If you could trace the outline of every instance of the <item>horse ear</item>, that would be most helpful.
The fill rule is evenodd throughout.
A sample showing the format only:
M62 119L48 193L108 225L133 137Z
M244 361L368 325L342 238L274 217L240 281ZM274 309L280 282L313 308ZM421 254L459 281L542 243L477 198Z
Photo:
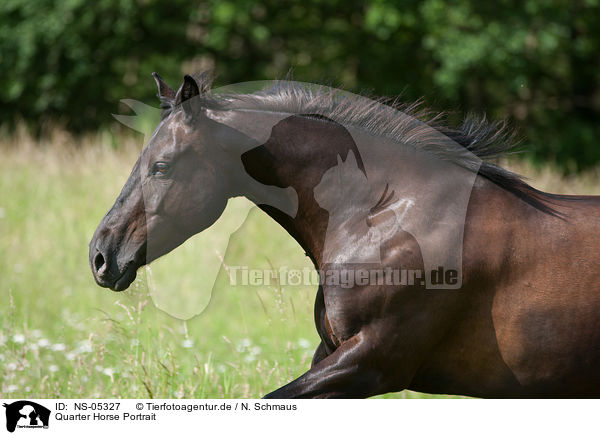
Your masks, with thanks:
M158 73L154 72L152 74L156 82L158 89L158 97L162 99L162 98L175 99L175 93L173 89L166 83Z
M177 105L178 105L192 98L200 95L200 90L197 83L195 79L189 75L185 75L183 84L182 84L177 93L175 100Z

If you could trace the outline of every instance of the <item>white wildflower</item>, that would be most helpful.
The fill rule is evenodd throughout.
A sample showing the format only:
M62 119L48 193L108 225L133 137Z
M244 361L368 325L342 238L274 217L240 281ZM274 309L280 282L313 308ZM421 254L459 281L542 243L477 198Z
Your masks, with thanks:
M40 338L37 343L38 346L42 348L48 347L51 344L49 340L45 338Z
M82 353L87 353L92 352L93 349L92 346L88 340L82 340L81 342L80 340L77 350L77 352Z
M240 345L243 347L248 347L252 345L252 341L248 338L245 338L240 341Z
M54 351L61 352L65 350L66 348L65 344L61 343L56 343L52 345L51 348Z
M9 385L4 389L4 393L13 393L17 391L18 389L19 388L15 385Z
M185 348L192 348L194 344L193 340L189 339L186 339L182 341L181 346Z
M310 341L304 338L302 338L298 340L298 343L299 347L306 349L311 347L311 345Z

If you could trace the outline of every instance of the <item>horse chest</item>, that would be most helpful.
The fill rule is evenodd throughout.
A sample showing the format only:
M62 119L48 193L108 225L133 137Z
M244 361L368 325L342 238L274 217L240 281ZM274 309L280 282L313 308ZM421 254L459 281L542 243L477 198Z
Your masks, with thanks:
M342 342L357 334L364 326L370 323L382 313L388 301L387 292L370 287L360 287L344 288L340 286L323 286L324 302L322 307L324 320L320 326L321 332L329 337L336 347Z

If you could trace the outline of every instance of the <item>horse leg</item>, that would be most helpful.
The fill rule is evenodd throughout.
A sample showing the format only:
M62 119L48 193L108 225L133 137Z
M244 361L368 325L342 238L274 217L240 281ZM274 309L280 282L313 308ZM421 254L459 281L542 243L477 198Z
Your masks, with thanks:
M329 318L330 311L319 317L319 331L322 341L316 353L312 367L297 379L265 396L265 398L362 398L408 388L417 371L426 361L432 351L449 332L449 328L455 321L464 300L450 293L436 293L416 292L414 288L405 288L390 297L383 290L367 293L355 293L356 297L351 302L341 294L330 293L333 323ZM374 317L355 320L354 313L366 314L367 306ZM349 330L349 324L358 332L344 334ZM335 328L343 333L334 334Z
M359 333L341 344L334 352L314 364L309 371L290 383L268 394L264 398L278 399L289 398L363 398L389 391L390 386L383 383L381 379L385 378L374 360L378 355L363 332Z
M311 368L322 360L327 357L328 353L327 352L325 342L321 341L318 346L313 356L311 363Z
M319 286L316 297L314 309L314 321L321 340L314 354L311 364L311 368L334 351L335 347L328 335L325 326L325 308L323 290L322 285Z

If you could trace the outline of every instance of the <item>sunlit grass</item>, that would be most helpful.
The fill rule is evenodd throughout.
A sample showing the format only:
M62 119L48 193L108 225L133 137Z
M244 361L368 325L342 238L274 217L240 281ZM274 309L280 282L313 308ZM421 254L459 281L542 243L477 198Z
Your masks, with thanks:
M136 159L141 145L139 138L124 138L122 142L101 133L76 141L59 131L41 145L22 132L1 143L0 175L0 296L5 303L0 304L0 396L7 398L102 397L165 397L184 398L259 397L295 378L308 369L318 338L313 322L315 288L270 286L240 287L230 286L226 268L220 269L214 291L198 303L200 314L185 321L172 317L156 307L150 293L160 291L162 297L185 299L186 293L202 284L202 274L195 254L206 245L190 243L151 270L155 281L151 288L144 269L127 292L114 293L95 285L88 264L88 243L100 219L111 206ZM304 253L286 233L259 210L254 208L240 230L235 233L222 259L226 265L248 265L260 268L297 267L311 266ZM530 176L536 186L558 192L597 193L597 171L566 181L549 167L537 172L524 163L512 163ZM418 393L401 392L384 397L432 397Z

